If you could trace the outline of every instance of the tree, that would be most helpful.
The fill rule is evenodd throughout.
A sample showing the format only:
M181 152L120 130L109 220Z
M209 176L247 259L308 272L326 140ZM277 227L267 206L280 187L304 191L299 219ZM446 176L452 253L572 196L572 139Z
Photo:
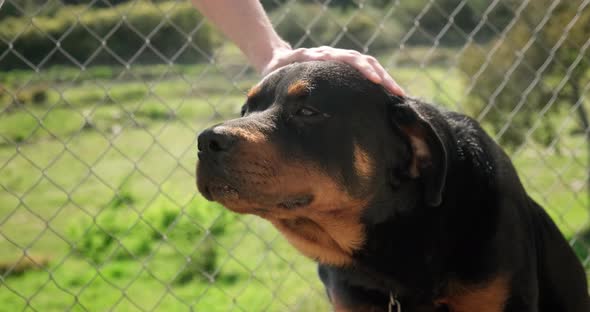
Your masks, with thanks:
M433 44L436 37L444 30L442 37L438 38L440 45L463 45L471 32L477 27L478 30L474 39L478 41L486 41L493 37L497 31L503 30L513 16L511 8L505 1L495 2L488 0L471 0L467 1L461 0L424 0L402 1L397 2L386 0L366 0L369 5L381 8L394 7L393 19L402 24L406 32L418 23L416 30L408 40L408 44ZM481 24L484 13L486 22Z
M306 0L300 0L295 3L302 4L317 4L326 3L329 7L334 8L339 8L343 9L352 8L358 7L359 3L361 3L364 1L354 0L334 0L328 1ZM267 12L275 9L281 6L286 5L291 5L290 0L260 0L261 3Z
M119 4L124 3L129 1L131 0L118 0L100 1L84 0L61 0L64 4L69 5L90 4L91 4L96 7L110 7L110 6Z
M525 140L533 138L542 143L548 144L554 141L555 131L550 116L565 108L575 112L588 147L590 149L590 126L586 109L584 94L590 87L588 74L590 67L589 39L590 27L590 6L582 0L561 1L539 0L532 4L516 8L519 2L514 1L516 10L520 10L521 18L501 36L483 47L475 45L469 48L462 58L460 67L466 74L471 90L469 106L472 115L477 116L497 131L501 143L511 146L520 146Z

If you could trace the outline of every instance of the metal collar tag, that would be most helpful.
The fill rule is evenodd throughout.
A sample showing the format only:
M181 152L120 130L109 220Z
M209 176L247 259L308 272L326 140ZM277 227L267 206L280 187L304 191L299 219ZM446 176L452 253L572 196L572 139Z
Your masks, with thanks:
M394 295L390 292L388 308L388 312L401 312L401 305Z

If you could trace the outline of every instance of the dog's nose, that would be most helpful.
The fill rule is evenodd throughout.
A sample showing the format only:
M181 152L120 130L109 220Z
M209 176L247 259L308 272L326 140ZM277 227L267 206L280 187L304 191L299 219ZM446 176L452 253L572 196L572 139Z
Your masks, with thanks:
M210 152L215 153L227 151L231 150L235 142L235 137L222 131L221 127L215 127L204 130L198 137L198 150L201 152Z

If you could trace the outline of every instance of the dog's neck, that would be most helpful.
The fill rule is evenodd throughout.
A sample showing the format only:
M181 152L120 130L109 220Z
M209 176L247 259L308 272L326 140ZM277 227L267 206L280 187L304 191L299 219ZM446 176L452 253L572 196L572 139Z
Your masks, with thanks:
M440 288L439 281L443 280L442 275L441 260L446 252L444 248L444 236L438 233L441 227L436 213L430 216L424 210L432 207L413 207L419 212L409 213L401 213L381 223L372 225L367 233L367 240L363 248L354 255L355 265L359 273L371 276L366 282L372 284L370 288L377 288L382 292L393 292L403 297L409 295L424 298L433 298L437 296ZM421 272L418 276L415 272Z
M474 235L487 235L488 231L474 232L472 228L478 228L479 220L494 217L494 203L480 201L485 198L494 198L493 187L483 184L491 182L488 175L480 176L473 176L475 166L481 166L480 158L476 158L464 147L456 147L465 149L461 153L466 153L468 157L458 158L454 152L450 164L447 187L445 190L442 204L436 207L432 207L419 200L420 188L419 182L405 184L406 190L383 191L365 211L371 213L388 211L387 215L380 215L372 220L380 220L368 227L367 237L364 247L355 254L355 265L359 268L357 272L374 272L366 282L383 293L393 291L401 296L408 296L415 298L436 299L444 291L445 283L455 276L449 276L447 272L454 272L453 263L457 247ZM457 207L468 210L460 212ZM404 197L406 193L413 195ZM490 222L480 222L485 225Z

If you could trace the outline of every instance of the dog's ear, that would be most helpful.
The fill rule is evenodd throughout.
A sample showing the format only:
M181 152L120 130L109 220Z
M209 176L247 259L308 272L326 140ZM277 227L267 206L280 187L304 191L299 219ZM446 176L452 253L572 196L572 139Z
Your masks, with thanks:
M420 178L423 182L426 203L431 206L437 206L441 204L447 176L448 162L448 156L447 149L444 138L446 138L441 125L436 122L437 118L441 118L440 113L419 107L419 103L411 100L394 97L392 108L393 112L392 115L394 127L398 129L409 144L412 151L409 165L406 174L413 178Z

